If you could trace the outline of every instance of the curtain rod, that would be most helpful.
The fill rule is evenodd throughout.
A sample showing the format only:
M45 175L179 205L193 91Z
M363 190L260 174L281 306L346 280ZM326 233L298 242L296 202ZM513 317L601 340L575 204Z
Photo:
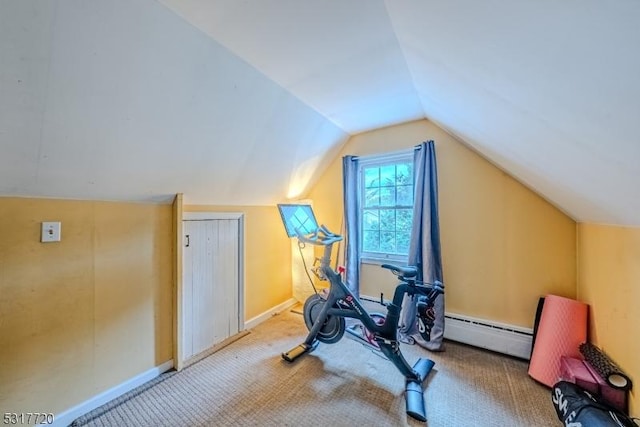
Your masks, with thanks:
M393 151L374 154L365 155L357 156L352 154L352 160L357 160L363 157L377 157L392 156L406 154L410 150L416 151L421 149L422 144L418 144L411 148L407 148ZM432 140L427 140L426 143L435 142Z
M422 144L425 143L434 143L434 141L432 140L427 140L422 143L415 146L414 145L414 150L418 150L422 148Z

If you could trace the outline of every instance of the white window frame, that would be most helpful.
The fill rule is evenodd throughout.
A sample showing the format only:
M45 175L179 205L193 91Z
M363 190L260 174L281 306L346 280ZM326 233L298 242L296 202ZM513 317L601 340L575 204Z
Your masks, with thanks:
M414 149L409 149L396 152L369 156L359 157L358 170L358 180L357 184L358 192L358 215L360 242L360 262L367 264L374 264L378 265L390 262L397 264L402 264L406 265L408 261L408 255L402 255L386 253L372 252L368 252L364 250L364 239L363 224L364 220L363 215L364 209L362 196L364 192L363 186L364 184L364 169L367 167L374 167L406 162L413 163ZM415 191L415 174L414 176L414 193ZM414 204L415 202L415 194L414 196Z

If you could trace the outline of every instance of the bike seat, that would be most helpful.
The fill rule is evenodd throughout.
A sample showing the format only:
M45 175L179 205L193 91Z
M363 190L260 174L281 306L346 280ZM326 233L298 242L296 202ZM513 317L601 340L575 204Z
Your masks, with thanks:
M387 269L391 270L396 276L407 279L412 278L417 276L418 269L414 266L409 266L405 267L388 264L382 264L381 267Z

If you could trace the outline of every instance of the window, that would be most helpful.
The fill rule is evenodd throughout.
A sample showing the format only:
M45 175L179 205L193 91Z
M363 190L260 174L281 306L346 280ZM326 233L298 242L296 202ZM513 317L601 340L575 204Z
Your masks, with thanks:
M365 261L406 261L409 249L412 221L414 194L413 151L400 154L373 157L360 159L359 174L361 234L362 238L361 258Z

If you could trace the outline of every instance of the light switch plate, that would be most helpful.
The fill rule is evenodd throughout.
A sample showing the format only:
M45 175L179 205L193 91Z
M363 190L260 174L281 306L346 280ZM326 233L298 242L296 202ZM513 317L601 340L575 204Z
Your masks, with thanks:
M41 242L57 242L61 241L61 222L42 222Z

